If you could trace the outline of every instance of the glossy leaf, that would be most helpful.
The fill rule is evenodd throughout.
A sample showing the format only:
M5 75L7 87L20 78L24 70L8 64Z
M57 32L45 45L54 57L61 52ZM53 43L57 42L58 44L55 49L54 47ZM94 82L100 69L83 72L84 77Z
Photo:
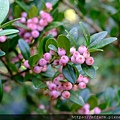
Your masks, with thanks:
M0 77L0 103L3 97L3 83L2 85L1 74Z
M83 98L79 95L79 92L70 91L71 95L70 93L70 98L69 99L73 102L81 106L84 106L84 102Z
M69 31L67 35L67 38L70 40L71 46L75 46L78 39L78 31L77 27L75 27Z
M0 24L3 22L7 15L9 10L9 0L0 0Z
M19 22L14 22L12 25L16 27L18 27L26 29L26 30L30 30L27 26Z
M5 52L1 50L0 51L0 57L4 56L5 54Z
M49 48L51 48L52 49L53 48L53 50L55 49L56 52L57 52L58 45L55 39L51 38L47 40L46 44L45 44L45 49L48 52L50 49ZM49 45L50 45L50 46ZM49 47L48 46L49 46Z
M89 77L94 79L95 77L96 79L96 72L94 67L93 66L89 66L85 64L80 65L82 66L82 68L86 75L90 76Z
M22 75L18 75L13 78L13 79L20 83L23 83L24 81L24 77Z
M88 100L87 103L91 104L90 105L90 110L91 110L97 106L98 106L98 102L97 98L93 95L91 95Z
M18 33L19 31L20 30L12 29L6 29L8 30L4 30L0 31L0 36L8 35Z
M29 15L28 13L30 19L31 18L38 16L36 15L38 15L38 11L36 7L36 6L33 5L33 7L32 5L29 11Z
M87 50L90 52L94 52L103 51L103 49L91 48Z
M22 39L19 39L18 44L22 54L25 59L28 60L30 57L30 48L28 44Z
M107 34L107 31L103 31L92 35L90 38L91 44L90 42L90 47L91 47L95 45L100 42L101 42L101 40L105 38Z
M39 61L40 57L40 56L41 55L37 54L32 56L29 58L29 65L32 67L34 67L37 62Z
M44 37L40 42L39 40L38 52L40 56L41 57L42 57L44 52L45 52L45 48L46 42L48 39L53 38L53 35L52 34L48 34L48 35Z
M32 78L32 82L33 84L36 89L42 89L46 87L47 87L47 85L41 81L41 80L36 78Z
M48 47L49 49L54 51L57 52L57 48L52 44L49 44Z
M58 47L62 48L66 50L67 55L69 55L70 51L70 43L69 39L65 36L63 35L59 35L57 39L58 43Z
M2 26L1 24L1 28L4 28L10 25L16 21L20 20L20 18L18 18L13 20L12 20L3 24Z
M90 44L90 34L88 30L82 22L79 22L81 29L85 38L87 46L91 45Z
M62 72L65 78L70 82L74 84L75 83L76 83L77 78L77 74L76 70L73 65L67 64L67 65L63 67Z
M117 38L115 37L109 37L111 38L106 38L101 41L92 47L95 48L101 48L117 40Z

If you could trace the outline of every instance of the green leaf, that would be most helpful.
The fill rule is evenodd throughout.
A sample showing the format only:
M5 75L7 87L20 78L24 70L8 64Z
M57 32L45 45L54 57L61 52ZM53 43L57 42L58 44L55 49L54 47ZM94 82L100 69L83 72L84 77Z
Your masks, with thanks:
M84 102L83 98L79 95L79 93L75 91L74 93L74 91L70 91L71 95L70 93L70 98L69 99L73 102L81 106L84 106Z
M89 66L85 64L80 65L82 66L82 68L86 75L90 76L89 77L94 79L95 77L96 79L96 72L94 67L93 66Z
M3 95L3 86L1 78L1 74L0 77L0 103L2 101Z
M49 49L54 51L57 52L57 48L52 44L49 44L48 47Z
M0 51L0 57L5 55L5 52L1 50Z
M6 29L8 30L4 30L0 31L0 36L8 35L16 33L20 32L18 31L20 30L12 29Z
M0 24L3 22L7 15L9 10L9 0L0 0Z
M32 82L35 88L38 89L42 89L46 87L47 87L47 85L41 81L39 80L41 79L32 78Z
M15 18L21 17L21 14L23 10L21 8L17 3L14 7L13 5L14 17Z
M18 75L13 78L13 79L20 83L23 83L24 81L24 77L22 75Z
M99 51L103 51L103 49L91 48L87 50L90 52L94 52Z
M95 48L101 48L117 40L117 38L115 37L109 37L111 38L106 38L101 41L92 47Z
M32 18L37 16L38 14L38 10L36 6L35 5L31 6L31 7L28 14L30 19L31 18Z
M26 30L30 30L27 26L19 22L14 22L12 25L16 27L18 27L26 29Z
M65 36L63 35L59 35L57 39L58 43L58 45L61 49L62 48L66 50L66 54L69 55L70 51L70 43L69 39Z
M87 103L91 104L90 105L90 110L91 110L97 106L98 106L98 102L97 98L93 95L91 95L88 100Z
M85 38L87 46L91 45L90 44L90 34L88 30L82 22L79 22L81 29Z
M90 38L91 44L90 42L90 47L91 47L95 45L100 42L101 42L101 40L105 38L107 34L107 31L103 31L92 35Z
M10 25L14 22L20 20L20 18L16 18L18 19L15 19L5 23L6 24L1 25L1 28L4 28Z
M77 27L72 28L69 32L68 31L67 38L70 40L71 46L75 46L78 39L78 31Z
M17 70L16 66L14 66L16 65L12 63L10 62L9 61L8 65L11 71L16 72Z
M70 82L74 84L75 82L76 84L77 76L78 73L73 65L67 64L67 65L63 67L62 72L65 78Z
M27 6L23 1L15 0L15 1L22 9L28 13L29 11Z
M55 49L55 51L57 52L57 48L58 48L57 41L55 39L51 38L47 40L45 45L45 49L48 52L50 50L50 48ZM51 45L50 44L51 44ZM50 46L49 45L50 45ZM48 47L49 46L49 47Z
M51 38L53 38L53 35L52 34L48 34L48 35L44 37L40 42L39 40L38 52L40 56L41 57L42 57L45 51L45 49L46 41Z
M25 59L28 60L30 57L30 48L28 44L22 39L19 39L18 44L22 54Z
M29 58L29 65L32 67L34 67L37 62L39 61L40 57L40 56L41 55L37 54L32 56Z

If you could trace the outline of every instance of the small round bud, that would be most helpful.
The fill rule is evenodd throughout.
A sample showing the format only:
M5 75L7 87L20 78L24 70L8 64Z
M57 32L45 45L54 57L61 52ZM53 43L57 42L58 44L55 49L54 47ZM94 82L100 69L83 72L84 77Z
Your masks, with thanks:
M21 17L20 20L21 23L25 23L26 22L26 18L25 17Z
M66 99L70 97L70 92L69 91L65 91L62 93L62 97L66 98Z
M69 59L67 55L66 57L65 55L60 58L61 63L65 64L68 63Z
M36 30L35 30L31 32L32 37L34 38L38 38L39 34L40 33Z
M86 59L86 64L89 65L93 65L94 61L94 58L92 57L90 57Z
M0 36L0 42L5 42L6 40L6 36Z
M58 91L54 90L50 92L50 97L51 95L52 99L56 99L59 95Z
M49 90L56 90L57 87L56 84L52 83L48 85Z
M70 82L66 82L62 84L64 85L62 86L66 89L64 90L71 90L72 88L72 84Z
M44 66L48 63L47 62L44 58L41 58L38 63L39 63L40 66Z
M43 67L35 66L33 70L34 72L38 74L39 73L41 72L42 68Z
M85 58L89 58L90 57L90 53L87 51L86 50L83 54L83 55Z
M47 20L43 19L42 18L39 22L40 25L45 27L45 26L49 25L48 24Z
M73 86L72 90L75 91L79 90L78 89L78 86L77 85L73 85Z
M73 57L76 58L80 56L80 53L77 51L76 50L73 54Z
M45 66L47 65L43 66L41 72L46 72L47 70L47 66Z
M70 53L73 54L75 54L73 53L77 50L75 49L77 48L73 47L71 48L70 49Z
M58 48L58 55L61 56L65 55L66 53L66 51L62 48Z
M84 82L80 82L78 85L79 88L81 89L85 89L86 88L86 84Z
M83 82L87 84L89 82L89 78L87 77L83 77Z
M79 53L82 54L87 51L87 50L86 46L80 46L78 49Z
M77 84L78 83L83 81L83 75L81 74L79 74L79 76L77 80Z
M94 110L94 114L100 114L101 113L101 109L99 107L95 107Z
M21 16L26 18L27 17L27 13L26 12L22 12L21 15Z
M48 2L45 4L47 9L52 10L52 4L49 2Z
M81 55L80 54L77 58L76 56L76 62L79 64L83 64L85 62L85 58Z
M39 18L35 17L33 19L32 17L32 22L36 24L38 23L38 19Z
M73 63L77 63L75 57L73 56L72 55L71 60Z
M30 68L30 66L27 59L26 61L25 59L24 65L26 68Z
M50 61L52 59L52 55L50 53L46 53L43 55L45 60Z

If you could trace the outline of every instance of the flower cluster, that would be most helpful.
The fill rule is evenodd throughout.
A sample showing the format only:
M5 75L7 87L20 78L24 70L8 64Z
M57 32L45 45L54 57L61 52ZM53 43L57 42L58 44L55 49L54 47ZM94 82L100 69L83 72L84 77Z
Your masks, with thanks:
M39 37L41 31L45 30L43 29L49 24L47 23L51 23L53 20L52 16L51 16L49 12L50 12L52 9L52 4L49 2L46 3L46 10L46 11L43 11L45 10L42 10L39 12L40 16L35 17L28 19L27 18L28 16L26 12L22 12L21 17L22 18L18 21L16 22L24 24L26 27L27 25L28 30L24 28L18 28L20 32L19 33L20 37L24 39L27 43L32 43L33 41L34 40ZM57 36L57 32L56 29L54 29L50 31L47 33L53 34L54 37ZM48 12L46 12L47 11L50 11Z
M52 50L51 50L43 55L43 58L40 58L40 59L36 65L34 66L33 71L34 73L39 74L39 73L47 71L47 66L48 64L52 64L60 73L57 77L54 78L53 82L51 81L47 81L46 83L48 87L48 94L54 99L59 97L60 95L61 97L61 99L66 99L70 97L70 90L72 90L77 91L80 87L80 89L84 89L86 88L86 84L89 82L89 78L86 76L81 75L83 74L79 74L79 77L77 79L75 84L73 84L67 81L62 73L63 66L66 66L67 63L72 62L78 64L83 64L84 62L88 65L92 65L94 62L94 61L93 57L90 57L90 54L85 46L81 46L77 49L79 50L77 52L75 47L72 47L70 50L71 55L69 56L66 55L66 50L62 48L58 48L58 51L56 52ZM30 68L30 66L28 62L28 60L27 59L24 63L24 65L26 68Z
M6 36L0 36L0 42L2 43L6 41ZM1 32L3 30L1 29L0 29Z
M78 113L81 114L91 114L90 107L90 106L87 102L83 107L78 110ZM93 110L93 114L100 114L101 113L101 109L99 107L95 107Z

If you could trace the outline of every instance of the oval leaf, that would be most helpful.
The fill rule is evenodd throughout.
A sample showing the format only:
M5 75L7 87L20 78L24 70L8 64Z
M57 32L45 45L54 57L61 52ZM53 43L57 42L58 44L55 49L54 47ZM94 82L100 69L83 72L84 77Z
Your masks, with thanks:
M54 45L54 47L58 48L58 46L56 40L51 38L47 40L46 44L45 44L45 49L48 52L50 49L49 48L50 46L49 45L51 44L51 45ZM49 46L49 47L48 46ZM52 46L51 47L52 47ZM57 52L57 51L56 52Z
M101 42L101 40L105 38L107 34L107 31L103 31L92 35L90 39L91 43L90 42L90 47L94 46L95 45L100 42Z
M0 0L0 24L3 22L7 15L9 10L9 0Z
M28 60L30 57L30 50L29 46L23 39L19 39L18 44L20 48L22 54L25 59Z
M93 66L89 66L85 64L80 65L82 66L82 68L86 75L90 76L89 77L94 79L95 77L96 79L96 72L94 67Z
M63 35L59 35L57 40L58 42L58 46L61 48L65 49L67 54L68 56L70 52L70 43L69 39L65 36Z
M38 16L36 15L38 15L38 11L36 7L37 6L32 5L34 6L31 6L31 7L28 14L30 19L31 18Z
M77 73L76 69L74 68L75 67L69 64L67 64L64 68L63 66L62 72L66 79L70 82L74 84L75 83L76 83L78 71Z
M16 33L20 32L18 31L20 30L12 29L6 29L8 30L4 30L0 31L0 36L8 35Z
M0 51L0 57L5 55L5 52L1 50Z
M78 92L70 91L71 95L70 93L70 98L69 99L73 102L81 106L84 106L84 101L82 97L80 96Z

